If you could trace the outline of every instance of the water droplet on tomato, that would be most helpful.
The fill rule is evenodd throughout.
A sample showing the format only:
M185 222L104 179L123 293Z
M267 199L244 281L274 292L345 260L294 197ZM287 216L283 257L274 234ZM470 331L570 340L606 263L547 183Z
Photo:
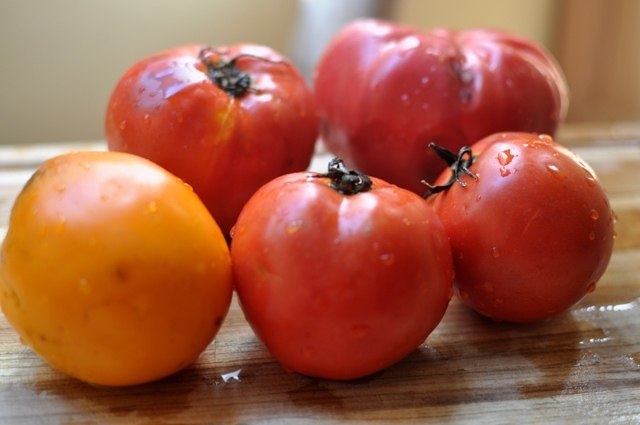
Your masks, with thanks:
M587 293L591 293L595 291L596 287L596 282L591 282L586 289Z
M303 220L294 220L286 224L286 233L290 235L297 233L301 228L303 224Z
M566 179L566 175L561 171L557 165L553 164L546 164L546 168L553 176L555 178L562 181Z
M54 188L55 191L60 193L64 193L65 192L67 187L66 186L64 183L57 184Z
M314 352L313 348L311 346L305 345L302 350L302 353L305 358L310 358L313 356Z
M84 295L88 295L91 291L91 287L90 287L88 279L84 278L80 278L78 281L78 289L80 293Z
M121 131L124 131L125 130L127 125L127 121L126 120L122 120L120 123L119 127Z
M174 69L172 68L168 68L163 70L162 70L155 73L154 76L156 78L160 79L165 77L170 76L174 74Z
M590 216L593 221L597 221L599 218L599 214L597 210L593 209L592 209L590 213Z
M489 294L494 292L495 290L494 285L490 282L484 282L481 288L484 292L489 293Z
M145 124L148 128L151 124L151 119L150 114L145 114L143 118L144 125Z
M591 231L588 236L588 239L591 241L595 240L596 238L595 232L593 231Z
M405 106L409 106L410 104L410 98L408 94L404 93L403 93L400 98L403 105Z
M362 324L357 324L351 326L349 331L352 337L357 338L361 338L363 337L369 332L370 328L368 325Z
M587 185L590 187L594 187L596 186L596 182L594 178L590 175L586 177Z
M500 170L500 174L502 177L506 177L510 175L511 174L511 170L507 168L503 167L501 167Z
M491 253L493 258L498 258L500 257L500 253L497 247L495 245L493 248L492 246L492 251Z
M380 254L379 258L381 262L384 266L389 266L393 265L395 261L395 256L390 253Z
M156 202L157 201L151 201L148 205L148 212L154 214L152 213L156 213L158 210L158 206Z

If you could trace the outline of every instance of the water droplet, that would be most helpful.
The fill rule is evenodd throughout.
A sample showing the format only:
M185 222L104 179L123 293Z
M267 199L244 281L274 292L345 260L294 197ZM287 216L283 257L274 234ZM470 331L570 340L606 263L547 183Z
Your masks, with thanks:
M303 220L294 220L286 224L286 233L290 235L297 233L301 228L303 224Z
M599 218L599 214L597 210L593 209L592 209L590 213L590 216L593 221L597 221Z
M406 226L410 226L411 225L411 221L406 217L403 217L403 222Z
M88 279L84 278L80 278L78 281L78 289L81 294L88 295L91 291L91 287L90 287Z
M152 213L156 213L158 210L158 206L155 200L148 203L148 212L154 214Z
M477 195L475 199L476 199L476 202L479 202L482 198L482 196L481 195Z
M420 79L420 83L423 85L427 85L429 82L429 78L428 76L424 76Z
M124 131L125 130L127 125L127 121L126 120L122 120L120 123L119 127L121 131Z
M511 174L511 170L507 168L503 167L501 167L500 170L500 175L503 177L509 176Z
M155 73L154 76L156 78L160 79L165 77L170 76L174 74L174 69L172 68L168 68L163 70L162 70Z
M404 106L408 106L410 103L410 99L408 94L405 93L401 95L401 101Z
M311 346L307 345L305 345L302 350L302 353L305 358L310 358L313 356L314 352L313 348Z
M395 255L390 253L380 254L379 258L383 265L388 266L390 266L394 264L395 260Z
M587 293L591 293L595 291L596 287L596 282L591 282L586 289Z
M58 183L54 188L55 191L60 193L64 193L65 192L67 187L66 186L64 183Z
M492 247L492 257L494 258L498 258L500 257L500 253L497 247L493 246L495 247Z
M593 231L591 231L588 236L588 239L591 241L595 240L596 238L595 232Z
M355 324L357 325L352 325L350 328L350 334L355 338L361 338L367 334L371 328L367 325L361 324Z
M553 164L546 164L546 168L553 176L555 178L561 181L566 179L566 175L559 169L557 165Z
M595 179L591 176L587 176L586 178L587 184L589 187L595 187L597 183L596 183Z
M146 113L143 118L143 123L144 121L145 126L149 127L151 124L151 119L150 114Z
M481 289L485 292L490 294L494 292L495 290L494 285L490 282L484 282L482 285Z

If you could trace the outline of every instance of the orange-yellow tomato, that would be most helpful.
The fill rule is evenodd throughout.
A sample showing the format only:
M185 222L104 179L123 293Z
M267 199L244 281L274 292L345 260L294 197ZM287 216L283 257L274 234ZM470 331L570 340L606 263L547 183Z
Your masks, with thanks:
M101 385L123 386L149 382L169 375L192 363L215 337L228 311L232 293L231 266L228 247L219 227L190 187L157 165L134 155L112 152L78 152L61 155L45 162L24 187L13 206L7 234L0 253L0 304L5 315L25 343L55 368L81 380Z

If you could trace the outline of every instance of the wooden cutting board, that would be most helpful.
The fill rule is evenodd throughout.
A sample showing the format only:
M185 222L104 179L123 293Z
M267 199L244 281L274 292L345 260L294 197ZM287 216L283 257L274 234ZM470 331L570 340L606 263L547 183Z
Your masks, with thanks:
M605 125L566 126L557 137L589 162L602 180L618 218L615 251L609 267L596 290L567 313L547 322L527 326L496 323L477 316L454 299L441 324L421 347L397 365L368 378L352 382L331 382L285 372L255 338L235 301L218 337L193 366L159 382L130 388L103 388L87 385L52 370L22 343L0 314L0 424L199 424L232 423L236 424L419 423L513 424L517 423L640 424L640 124ZM103 143L68 143L20 147L8 145L0 146L0 239L4 233L13 199L38 163L55 154L74 149L104 149ZM324 169L328 155L319 151L311 167L318 170Z

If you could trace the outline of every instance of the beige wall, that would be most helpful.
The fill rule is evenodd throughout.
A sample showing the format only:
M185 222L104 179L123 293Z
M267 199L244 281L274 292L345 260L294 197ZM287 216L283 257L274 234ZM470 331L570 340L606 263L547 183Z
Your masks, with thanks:
M436 0L399 0L396 4L392 14L395 19L423 28L428 28L440 26L447 26L459 29L475 27L483 27L496 28L511 31L525 37L532 38L550 49L553 42L553 33L556 5L557 0L454 0L450 1Z
M294 0L52 0L0 0L0 143L26 143L67 140L93 140L102 138L103 113L111 90L122 73L138 59L149 54L184 43L199 42L215 45L245 41L259 41L280 50L287 50L297 4Z

